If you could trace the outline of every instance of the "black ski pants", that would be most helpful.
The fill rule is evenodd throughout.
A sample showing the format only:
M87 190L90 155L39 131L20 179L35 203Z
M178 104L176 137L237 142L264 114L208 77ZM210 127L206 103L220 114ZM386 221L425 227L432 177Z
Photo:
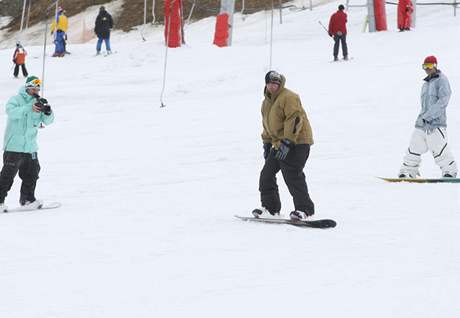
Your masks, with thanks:
M281 209L281 204L278 187L276 180L276 174L281 170L285 182L293 198L294 204L296 210L305 212L309 215L314 215L314 204L309 195L305 175L303 169L309 156L310 149L310 145L300 144L290 150L285 160L279 160L274 157L274 151L271 151L266 160L260 175L259 185L259 189L261 196L261 202L262 206L272 213L279 213Z
M25 201L35 202L35 190L37 181L39 177L40 166L38 160L37 153L22 153L5 151L3 155L3 167L0 174L0 203L3 203L6 197L8 192L12 187L15 176L19 171L19 176L22 180L22 183L20 193L20 203L24 205Z
M344 58L348 56L348 49L346 39L346 35L344 34L341 35L335 34L334 37L335 44L334 45L333 54L335 58L337 58L339 53L339 48L341 42L342 47L342 51L343 55Z
M16 64L14 70L14 77L17 77L19 73L19 69L21 66L22 70L22 73L25 78L26 76L27 78L28 74L25 64Z

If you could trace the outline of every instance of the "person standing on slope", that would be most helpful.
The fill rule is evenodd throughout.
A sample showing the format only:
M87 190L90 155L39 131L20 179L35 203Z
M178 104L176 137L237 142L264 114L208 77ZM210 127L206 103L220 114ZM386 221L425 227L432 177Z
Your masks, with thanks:
M56 17L51 26L51 34L55 33L55 37L54 41L55 45L55 51L52 57L64 57L66 50L66 43L65 45L66 34L68 27L68 20L62 7L59 7L57 12Z
M411 23L412 21L411 16L414 10L414 8L411 0L399 0L398 5L398 17L397 21L400 32L406 31L410 31Z
M12 187L15 176L19 171L19 176L22 180L22 185L20 191L20 204L31 209L38 208L43 204L41 200L37 200L35 196L35 190L37 181L39 177L40 166L37 155L37 137L38 129L41 123L48 125L54 121L54 114L47 101L38 95L41 85L41 81L35 76L31 76L27 78L25 86L20 89L18 95L12 97L6 104L6 112L8 117L4 140L3 168L0 173L0 211L6 212L7 208L4 202L8 192Z
M421 161L421 155L430 150L435 161L442 171L442 177L457 177L457 165L448 145L446 126L446 110L451 94L451 90L449 82L447 78L437 67L437 60L435 56L426 57L422 66L427 75L424 80L421 93L421 111L415 123L415 129L411 138L409 147L404 157L402 166L399 175L400 178L415 178L419 175L419 168Z
M294 201L295 211L290 213L290 219L303 220L314 214L314 204L309 196L308 189L303 170L310 153L310 147L313 143L312 130L305 111L302 106L299 96L285 87L286 80L284 76L275 71L269 71L265 77L264 100L262 104L262 115L263 131L262 135L265 164L260 174L259 187L262 208L255 209L252 213L256 218L261 217L280 216L281 204L276 178L276 174L281 170L285 182Z
M342 4L338 6L338 11L331 16L329 24L328 32L330 36L334 38L334 46L333 51L334 61L338 61L339 47L341 42L342 47L342 51L344 60L348 60L348 49L346 40L347 30L346 26L347 20L347 15L344 11L345 7Z
M19 73L19 69L21 66L23 76L27 78L28 74L25 64L27 53L26 51L19 41L16 44L16 48L14 52L13 59L13 63L15 64L14 71L14 77L17 78Z
M97 35L98 39L96 50L97 50L97 55L99 55L102 47L102 43L104 40L107 54L112 54L110 43L110 33L113 26L113 21L112 17L106 10L104 6L100 6L100 10L95 22L95 26L94 31Z

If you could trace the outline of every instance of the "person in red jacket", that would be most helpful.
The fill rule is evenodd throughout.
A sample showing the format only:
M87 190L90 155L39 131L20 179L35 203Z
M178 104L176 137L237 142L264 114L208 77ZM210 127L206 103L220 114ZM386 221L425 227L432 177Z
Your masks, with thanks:
M401 32L406 31L410 31L411 23L411 16L414 10L414 8L411 0L399 0L398 5L398 28Z
M14 52L13 59L13 63L15 64L14 73L14 77L18 78L19 71L20 66L22 69L23 76L27 78L28 74L25 64L25 61L27 53L26 51L19 41L16 44L16 48Z
M345 7L342 5L338 5L338 11L332 15L330 19L328 33L333 38L335 42L333 52L334 57L334 61L338 61L338 55L340 43L342 44L342 51L344 60L348 60L348 49L346 39L347 30L346 26L347 20L347 15L344 11Z

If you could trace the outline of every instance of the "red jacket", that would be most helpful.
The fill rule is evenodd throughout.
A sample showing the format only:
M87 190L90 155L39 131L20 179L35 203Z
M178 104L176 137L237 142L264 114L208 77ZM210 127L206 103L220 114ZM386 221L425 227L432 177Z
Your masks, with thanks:
M13 62L16 64L21 65L25 64L25 58L27 54L27 52L22 48L17 48L14 53L13 58Z
M411 26L411 16L414 10L413 5L411 0L399 0L398 5L398 18L397 22L399 30L400 29L409 29Z
M342 32L342 34L347 34L347 30L346 26L347 20L347 15L344 11L340 10L339 10L331 16L329 24L329 30L328 28L329 35L333 36L334 35L338 32Z

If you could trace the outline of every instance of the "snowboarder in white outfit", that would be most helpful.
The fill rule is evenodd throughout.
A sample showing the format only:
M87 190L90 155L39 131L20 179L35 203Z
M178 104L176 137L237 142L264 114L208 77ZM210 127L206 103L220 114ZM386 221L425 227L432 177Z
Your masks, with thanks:
M421 111L418 117L415 125L415 129L412 135L409 147L404 157L402 166L399 175L400 178L415 178L419 175L419 168L421 161L421 155L430 150L433 155L435 162L440 168L442 172L442 177L457 177L457 165L448 145L446 126L446 110L451 94L451 89L447 78L437 67L437 59L433 56L428 56L424 61L423 68L427 74L422 87L421 96Z

